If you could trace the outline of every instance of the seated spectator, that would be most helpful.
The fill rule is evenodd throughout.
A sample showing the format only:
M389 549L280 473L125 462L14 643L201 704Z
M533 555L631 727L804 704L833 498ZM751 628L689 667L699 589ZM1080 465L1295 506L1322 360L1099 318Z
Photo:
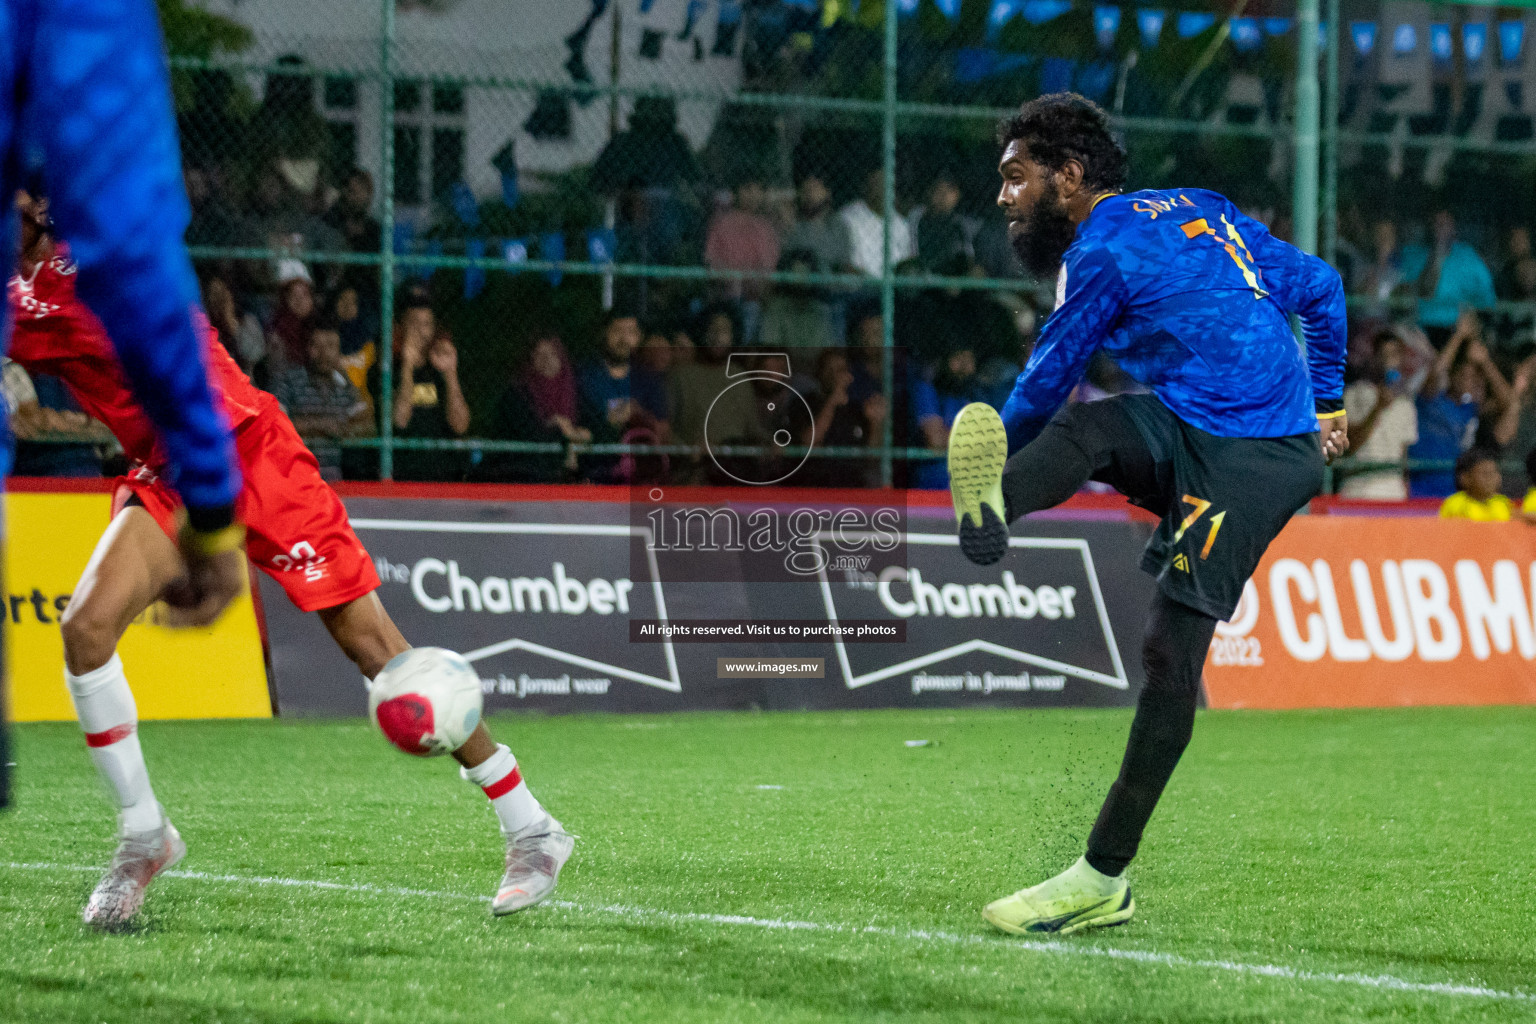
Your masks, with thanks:
M274 380L288 367L302 367L308 358L309 336L316 311L313 281L306 267L297 260L285 259L280 262L278 272L278 307L273 316L268 336L267 353L270 361L269 372Z
M250 376L266 356L267 346L260 322L254 313L239 309L233 290L222 276L210 275L204 281L202 289L204 305L210 324L217 333L221 343L244 371Z
M633 372L632 394L638 406L654 420L656 436L664 443L670 440L670 421L672 417L672 404L670 374L674 361L673 347L664 334L654 331L646 336L640 347Z
M341 478L342 449L336 442L341 439L372 436L374 432L370 403L342 370L339 326L334 316L325 316L316 321L311 332L307 359L303 365L290 366L274 378L272 391L315 457L326 480Z
M883 394L870 395L857 405L850 400L849 389L854 380L846 353L838 349L825 349L816 362L816 388L808 398L814 420L803 429L795 443L810 447L858 447L877 448L881 445L888 404ZM878 485L878 463L842 457L816 457L814 453L804 472L798 474L793 482L816 486L867 487Z
M1408 454L1414 460L1451 462L1474 445L1482 425L1484 439L1495 446L1507 443L1515 437L1521 409L1512 389L1494 364L1480 336L1481 329L1475 314L1468 312L1459 317L1452 334L1425 381L1417 399L1419 438ZM1457 487L1454 473L1444 469L1422 469L1410 473L1410 493L1416 497L1445 497Z
M919 444L944 457L924 460L913 465L910 473L911 487L921 489L946 489L949 484L946 461L950 427L961 409L972 402L983 400L984 394L976 374L975 354L970 348L961 348L949 354L936 368L931 379L925 375L915 375L911 383L911 399L912 421L917 431Z
M576 380L568 354L559 336L549 331L536 339L526 364L499 399L494 416L493 436L501 439L561 443L571 446L592 442L592 432L580 425ZM494 459L496 479L548 482L576 473L578 466L576 449L570 446L562 456L516 454Z
M767 439L752 388L732 387L731 373L740 374L747 364L732 366L732 352L735 347L736 323L728 308L718 307L706 312L701 322L701 344L692 363L676 367L672 376L675 415L671 432L678 443L698 446L731 443L756 443ZM676 483L690 483L705 480L727 483L733 482L721 474L713 461L702 451L676 472Z
M249 231L237 212L224 195L222 176L217 170L192 166L184 162L184 177L190 210L190 219L185 237L187 245L238 245L250 239Z
M382 244L381 223L371 215L375 189L372 174L360 167L354 167L348 172L336 201L325 217L326 222L340 234L349 250L355 252L377 252Z
M633 398L632 387L633 355L642 338L637 317L631 312L616 310L610 312L604 324L601 357L583 367L577 378L582 423L589 428L597 440L610 443L617 441L643 415Z
M394 330L394 394L387 397L395 434L399 438L444 440L462 437L469 431L471 417L458 374L458 353L448 333L439 330L433 311L422 291L408 294L400 305ZM395 476L401 479L430 480L462 479L465 461L450 452L402 449L395 452ZM376 402L381 398L382 369L377 363L370 374L370 389Z
M295 189L283 172L279 160L261 173L251 197L250 213L245 222L251 244L284 251L342 251L347 247L340 232L309 211L304 195Z
M775 284L764 308L760 341L763 347L779 350L816 350L835 347L838 342L833 329L833 312L828 303L820 299L817 290L812 286L793 284ZM808 249L786 251L780 261L778 270L791 273L809 273L814 271L815 255Z
M1529 298L1532 289L1521 285L1519 269L1521 263L1533 259L1530 230L1522 225L1510 229L1507 235L1505 261L1500 270L1496 282L1495 292L1499 299L1515 301Z
M1407 390L1404 369L1406 346L1397 334L1383 330L1374 338L1374 352L1365 377L1345 388L1344 401L1350 425L1351 453L1357 463L1378 464L1347 475L1338 493L1346 498L1403 501L1408 495L1405 459L1409 449L1419 438L1416 407Z
M1445 344L1455 327L1462 308L1489 309L1496 303L1492 273L1473 247L1457 239L1455 218L1448 210L1441 209L1435 213L1432 223L1433 249L1418 245L1406 247L1403 254L1404 277L1415 282L1420 301L1418 320L1437 348Z
M377 310L364 310L358 289L348 285L339 290L332 304L333 313L337 323L340 341L342 368L354 385L368 397L366 392L368 375L378 358L377 335Z
M958 211L961 195L957 180L951 172L945 170L938 174L930 186L926 205L914 211L910 219L920 265L929 272L940 273L955 265L958 259L968 263L973 259L972 226Z
M1514 516L1514 503L1501 493L1502 479L1496 455L1492 451L1481 448L1471 448L1456 459L1455 478L1459 490L1447 497L1440 507L1440 518L1453 518L1484 522L1507 522Z
M883 274L884 226L885 182L883 170L876 167L867 173L862 195L842 208L840 215L849 232L851 248L851 263L857 271L876 278ZM914 256L914 247L908 222L895 210L891 209L891 242L890 262L893 267Z
M821 176L813 172L802 175L796 187L795 220L784 241L785 250L809 251L814 257L813 270L822 273L845 273L852 268L852 245L847 222L832 210L832 195Z
M1382 217L1375 221L1371 231L1373 255L1372 261L1364 265L1357 274L1358 280L1357 291L1370 300L1368 311L1373 317L1388 314L1389 300L1398 295L1411 280L1404 270L1404 252L1399 244L1397 224L1389 217Z
M13 436L16 440L12 474L18 476L77 477L100 477L102 473L101 447L114 444L114 440L104 426L86 416L75 403L62 382L54 377L39 374L34 380L19 363L5 358L0 384Z

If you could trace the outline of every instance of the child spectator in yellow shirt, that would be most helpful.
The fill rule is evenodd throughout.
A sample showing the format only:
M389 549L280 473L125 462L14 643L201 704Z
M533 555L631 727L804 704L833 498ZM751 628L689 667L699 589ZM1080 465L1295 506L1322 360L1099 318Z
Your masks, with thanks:
M1455 480L1460 489L1444 500L1438 516L1484 522L1507 522L1516 514L1513 502L1500 492L1502 477L1495 454L1487 449L1473 448L1463 453L1455 464Z

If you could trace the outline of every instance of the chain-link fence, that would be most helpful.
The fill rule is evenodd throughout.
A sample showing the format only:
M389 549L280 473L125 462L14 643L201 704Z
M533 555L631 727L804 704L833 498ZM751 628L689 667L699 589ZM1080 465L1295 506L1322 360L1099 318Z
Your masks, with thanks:
M516 3L271 0L188 26L166 18L193 218L188 235L214 325L261 385L277 392L329 471L360 478L941 486L947 422L967 400L1002 402L1054 297L1054 285L1024 276L995 203L998 119L1037 93L1075 89L1111 110L1131 158L1133 185L1214 187L1290 238L1296 143L1298 10L1243 1L1234 8L1170 10L1052 0L803 0L520 0ZM1452 385L1469 360L1437 368L1435 345L1449 342L1443 310L1487 306L1483 340L1512 391L1532 331L1536 265L1507 231L1528 221L1534 143L1525 101L1524 14L1403 2L1333 4L1320 39L1324 109L1321 243L1346 276L1363 334L1402 318L1423 325L1430 347L1409 352ZM1463 287L1477 268L1433 226L1434 210L1449 203L1461 234L1504 292L1485 296ZM1108 360L1094 364L1077 398L1120 391L1131 384ZM1352 374L1377 373L1369 346L1352 351Z

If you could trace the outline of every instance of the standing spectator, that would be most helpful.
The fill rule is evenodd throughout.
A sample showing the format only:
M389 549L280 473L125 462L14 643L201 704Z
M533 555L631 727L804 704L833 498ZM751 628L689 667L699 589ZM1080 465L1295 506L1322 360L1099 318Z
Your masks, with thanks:
M424 294L414 292L401 303L394 330L394 394L387 399L396 437L411 439L455 439L469 433L470 414L458 373L458 352L449 336L438 329L435 315ZM402 479L450 479L462 476L460 460L445 452L400 450L395 453L396 476ZM377 363L370 374L371 390L379 401L382 373Z
M1507 236L1505 260L1497 277L1495 290L1498 298L1502 300L1517 300L1529 298L1530 289L1521 286L1519 267L1522 262L1531 260L1533 256L1531 238L1529 229L1523 226L1517 226L1510 229Z
M286 259L279 262L278 307L273 317L266 351L272 364L268 369L274 380L290 366L303 366L308 357L309 337L316 311L313 281L306 267L297 260Z
M341 478L342 449L336 442L341 439L370 436L374 433L370 405L342 369L339 325L332 314L317 319L310 334L307 358L304 364L290 366L274 378L272 391L315 457L325 479Z
M1374 339L1374 352L1365 377L1350 385L1345 391L1344 401L1350 424L1351 452L1358 463L1379 465L1350 474L1339 489L1339 494L1345 498L1401 501L1408 497L1408 488L1405 462L1409 449L1419 438L1417 415L1414 403L1407 393L1404 371L1406 345L1397 335L1389 331L1380 331Z
M1502 480L1496 454L1490 450L1475 447L1463 453L1456 461L1455 478L1459 490L1449 495L1442 504L1439 512L1440 518L1453 518L1484 522L1507 522L1514 516L1514 504L1500 492Z
M332 304L332 309L337 323L340 341L342 370L367 399L367 376L378 359L377 332L377 310L364 310L359 291L347 284L339 290Z
M925 375L915 375L911 385L911 403L912 419L918 434L917 441L932 452L941 455L947 453L950 428L962 407L985 397L976 374L975 352L968 348L960 348L947 355L935 369L931 380ZM923 460L913 466L910 476L912 488L943 489L949 486L946 459L942 458Z
M810 251L814 256L813 270L820 273L843 273L852 268L852 245L847 221L832 211L832 195L821 176L813 173L802 174L796 189L795 220L785 239L785 250Z
M493 436L507 440L562 443L573 446L592 442L592 432L580 425L576 380L568 354L560 338L551 331L536 338L526 364L499 399L494 416ZM577 450L569 446L563 455L530 455L521 453L492 459L495 468L492 474L496 479L550 482L577 471Z
M851 245L851 263L856 270L868 276L879 277L883 272L882 256L884 249L884 219L879 211L884 210L885 178L881 168L874 168L866 176L862 196L843 207L840 214L848 229ZM894 266L912 257L914 253L911 232L906 220L892 208L890 230L891 244L890 263Z
M1491 359L1487 347L1482 343L1477 315L1469 312L1460 315L1452 334L1423 385L1418 398L1419 440L1408 453L1413 460L1450 462L1472 447L1479 434L1479 428L1486 418L1488 440L1497 445L1514 439L1520 410L1513 391ZM1445 497L1457 487L1454 473L1446 469L1425 469L1412 472L1410 490L1414 497Z
M929 272L939 273L961 261L968 264L974 255L972 243L973 229L969 222L957 212L962 195L954 175L946 170L939 173L930 186L926 205L913 212L910 227L916 240L916 252L920 265Z
M772 272L777 266L780 251L777 233L771 221L762 213L765 192L761 181L749 177L736 187L734 205L717 212L710 222L706 241L704 259L708 268L720 270ZM767 282L760 280L726 281L720 290L723 295L741 304L745 338L749 344L755 340L761 312L761 301L766 292Z
M822 301L814 287L795 284L776 284L765 305L760 341L763 347L784 350L797 349L801 350L831 348L837 344L833 313L828 303ZM782 257L778 270L791 273L808 273L814 270L815 254L809 250L791 250Z
M1507 447L1513 454L1536 452L1536 353L1531 353L1516 366L1512 388L1518 409L1515 414L1516 431ZM1519 491L1536 485L1536 474L1516 474L1512 482ZM1528 345L1526 352L1531 351Z
M1473 247L1456 238L1456 225L1453 215L1443 208L1434 214L1432 225L1433 250L1418 245L1405 248L1403 261L1405 276L1416 281L1420 301L1419 322L1437 348L1445 344L1456 326L1462 308L1489 309L1496 303L1492 273Z

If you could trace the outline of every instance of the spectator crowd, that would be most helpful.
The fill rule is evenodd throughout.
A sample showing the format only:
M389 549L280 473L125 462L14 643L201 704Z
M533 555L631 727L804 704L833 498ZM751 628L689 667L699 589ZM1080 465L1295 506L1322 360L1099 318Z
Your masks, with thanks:
M877 165L855 179L840 203L827 175L808 164L782 185L740 170L695 225L678 203L681 183L698 183L705 171L676 135L665 106L637 113L592 169L594 186L610 187L620 216L614 232L621 262L684 252L721 275L705 283L620 278L604 289L596 276L497 275L523 282L521 293L470 285L468 271L408 272L392 287L393 323L381 324L382 292L377 266L322 255L377 252L382 241L372 177L356 167L330 177L317 161L275 157L238 200L215 164L187 166L191 243L262 248L268 258L200 260L204 303L219 341L284 406L331 479L377 477L380 424L387 421L396 440L394 474L419 480L731 483L741 481L852 487L879 485L885 448L893 447L896 486L943 488L949 424L968 401L1002 404L1053 301L1049 285L1021 279L987 194L965 195L961 176L943 165L907 187L888 234L897 274L932 278L898 289L893 348L887 348L876 280L883 272L885 177ZM1520 496L1531 483L1525 464L1536 445L1536 259L1529 228L1507 225L1501 239L1463 230L1450 209L1434 209L1421 220L1345 211L1337 262L1352 301L1345 396L1354 451L1333 477L1344 498L1393 501L1465 494L1480 465L1504 467L1494 490ZM93 475L113 468L101 429L85 420L62 387L9 365L4 392L22 446L19 472ZM1105 357L1093 362L1073 401L1090 401L1138 387ZM976 277L1019 279L1008 289L954 287ZM484 441L536 442L541 447L507 451ZM805 284L813 274L839 274L837 284ZM388 375L380 361L387 331L393 355ZM1283 237L1285 221L1254 209ZM462 442L441 451L419 443ZM661 165L640 158L670 152Z

